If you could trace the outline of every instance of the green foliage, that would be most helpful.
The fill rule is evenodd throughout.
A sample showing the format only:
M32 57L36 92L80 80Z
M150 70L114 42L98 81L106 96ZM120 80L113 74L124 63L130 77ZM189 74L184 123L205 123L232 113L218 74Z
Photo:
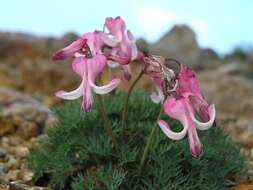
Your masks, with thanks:
M40 185L50 185L56 189L93 190L112 190L121 189L125 190L129 189L138 190L157 190L178 189L191 190L189 189L213 190L228 189L229 181L233 181L237 176L242 175L245 170L244 158L239 154L239 149L222 130L220 127L214 128L200 133L200 138L204 146L204 155L199 158L195 158L190 155L187 139L179 141L173 141L167 138L161 131L158 126L155 135L155 139L142 173L139 177L137 173L144 147L159 111L159 107L151 102L148 97L141 92L137 92L130 98L129 113L129 117L127 127L124 131L121 128L121 111L125 94L121 93L113 97L111 96L106 97L105 104L109 116L112 121L113 133L118 142L118 149L113 147L111 138L107 134L104 128L102 119L96 105L95 105L90 113L83 113L80 108L80 101L70 102L55 109L55 111L59 119L58 125L48 131L48 137L41 141L41 148L33 152L30 156L28 162L30 167L35 173L35 182ZM173 120L168 120L173 128L180 129L181 127L179 123ZM163 119L168 119L167 115L162 115Z
M224 60L227 61L234 60L243 61L247 61L250 50L248 50L244 48L239 46L240 47L237 47L230 53L224 57Z

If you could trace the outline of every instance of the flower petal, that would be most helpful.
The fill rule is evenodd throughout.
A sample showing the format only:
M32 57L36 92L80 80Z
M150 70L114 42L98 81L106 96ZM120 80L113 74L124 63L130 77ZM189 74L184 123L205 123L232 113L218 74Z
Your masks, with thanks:
M109 56L108 54L108 59L112 60L119 63L119 64L124 65L129 64L129 57L124 55L118 55L110 54Z
M83 57L85 56L82 56L75 58L72 63L72 67L73 71L79 75L79 76L83 78L83 76L86 72L87 74L87 58Z
M164 101L164 97L161 87L157 85L155 85L155 89L157 89L151 93L150 97L153 102L157 104Z
M136 43L132 44L131 51L131 60L133 60L137 59L138 55L138 50L136 44L134 44Z
M93 101L93 98L90 86L89 87L88 82L87 80L84 84L84 92L82 106L82 110L85 112L90 112L91 110L92 105ZM84 80L86 80L85 77Z
M82 96L83 94L83 81L80 86L76 89L72 91L68 92L64 91L59 91L55 93L56 96L63 99L72 100L76 99Z
M179 120L183 125L186 125L188 121L188 116L187 99L184 98L176 100L174 97L170 96L166 99L166 100L163 106L164 106L164 110L171 118Z
M114 61L109 60L108 59L107 64L110 68L116 68L120 66L120 64L119 63Z
M199 82L197 78L196 73L190 68L183 64L180 64L179 72L177 76L179 83L177 89L177 93L187 98L188 97L191 95L193 95L200 98L200 99L204 99L203 98L200 88Z
M127 30L127 36L130 41L135 42L135 39L131 31L129 30Z
M203 152L203 146L200 141L198 137L198 135L195 127L194 126L190 126L192 127L189 127L188 132L188 139L190 147L191 154L195 157L201 156ZM194 125L194 123L191 124Z
M196 124L198 129L201 130L206 130L213 126L214 120L215 122L215 117L216 113L214 104L210 105L208 109L210 120L206 122L201 122L196 119L194 115L195 114L191 114L192 121L193 120Z
M94 83L91 79L90 77L89 79L89 84L92 88L95 93L100 94L106 94L110 92L116 88L119 84L121 81L120 79L116 78L112 80L106 85L102 86L98 86L94 84Z
M88 74L92 81L95 81L96 77L103 71L106 65L107 61L104 55L102 55L98 54L93 57L94 58L87 59L87 66Z
M120 43L120 39L119 39L116 37L109 34L105 34L105 32L102 36L101 34L101 37L105 44L106 44L111 47L115 47L116 46Z
M124 72L124 76L126 80L130 80L132 75L131 72L131 68L129 64L125 65L123 65L121 66Z
M125 23L121 18L121 17L117 16L119 17L114 18L110 17L106 18L105 23L106 26L112 35L113 35L120 41L122 40L124 32L125 32L126 27Z
M98 86L94 84L96 80L96 78L103 70L105 66L107 61L105 57L102 55L97 55L92 58L93 59L88 59L87 63L88 69L88 82L90 86L91 86L95 93L100 94L104 94L108 93L118 86L121 81L120 79L113 79L109 84L102 86Z
M138 51L137 46L136 46L134 37L130 30L127 31L127 36L129 43L129 44L131 47L131 60L133 60L137 59L138 55Z
M165 134L165 135L174 140L179 140L184 138L187 132L188 127L189 126L185 125L182 131L178 132L173 132L170 128L168 124L163 120L159 120L158 123L160 127Z
M60 60L70 57L74 55L74 53L78 51L84 47L87 41L87 40L83 38L80 38L76 40L66 47L57 51L53 56L53 60Z

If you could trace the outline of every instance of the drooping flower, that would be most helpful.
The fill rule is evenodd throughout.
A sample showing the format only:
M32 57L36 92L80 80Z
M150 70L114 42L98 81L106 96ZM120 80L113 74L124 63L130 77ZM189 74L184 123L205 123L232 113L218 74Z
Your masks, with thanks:
M86 33L80 38L68 46L56 52L53 57L55 59L63 59L69 57L74 57L72 65L73 71L81 77L82 81L78 88L70 92L60 91L56 92L56 96L65 99L71 100L76 99L83 96L82 109L86 112L90 112L93 100L92 95L92 91L98 94L104 94L108 93L117 87L121 81L119 78L112 79L107 85L101 86L96 86L95 82L97 77L102 73L107 63L106 57L102 54L102 50L103 42L101 38L102 33L96 31L94 32Z
M175 74L173 70L167 67L165 63L165 58L164 58L160 56L155 56L151 55L153 56L144 57L143 62L144 60L144 71L147 76L153 81L155 89L151 94L150 96L152 100L154 103L158 103L163 102L165 98L165 94L169 93L175 90L175 89L177 85L175 78Z
M119 17L114 18L108 17L105 22L105 26L106 26L109 32L109 34L104 33L103 37L102 35L103 40L107 45L111 47L111 49L108 53L107 58L111 61L108 61L109 66L114 67L116 67L121 66L124 72L126 80L130 80L131 76L131 69L129 63L134 60L138 58L138 52L134 37L132 33L128 30L126 32L126 26L124 21Z
M190 103L189 99L182 97L177 99L171 96L169 96L166 100L163 106L164 106L164 110L171 118L179 120L182 124L183 126L183 130L179 132L174 132L171 130L169 125L163 120L158 121L160 127L165 134L170 138L174 140L179 140L183 138L187 133L191 152L193 156L198 156L202 154L203 146L200 141L197 134L197 129L204 130L205 130L211 127L215 119L215 110L214 105L210 105L208 108L209 118L210 116L209 121L205 122L201 122L196 119L194 113L195 113L194 108L194 106Z
M158 121L158 123L163 132L170 138L175 140L179 140L185 137L187 134L191 152L193 156L198 156L202 154L203 146L200 141L197 133L197 129L202 130L208 129L215 124L215 108L213 104L209 105L201 93L200 86L194 71L185 65L180 64L178 71L174 71L168 67L165 63L165 59L161 57L153 56L148 57L144 58L146 73L153 81L156 89L156 92L151 93L151 99L156 103L163 103L164 110L171 118L179 120L183 126L183 130L179 132L173 132L168 124L163 120ZM164 103L164 99L166 99Z
M86 39L82 37L79 38L66 47L59 50L55 53L54 54L52 58L54 60L62 60L68 58L73 57L76 52L80 52L80 51L84 50L87 44L87 39Z

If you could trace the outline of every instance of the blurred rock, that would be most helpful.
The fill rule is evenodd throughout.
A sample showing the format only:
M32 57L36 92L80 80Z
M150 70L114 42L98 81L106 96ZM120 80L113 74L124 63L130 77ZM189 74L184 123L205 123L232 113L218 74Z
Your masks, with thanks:
M27 165L27 161L26 159L30 151L31 150L35 150L33 149L38 148L38 140L40 139L39 135L37 138L32 138L28 140L24 139L16 134L10 134L0 138L0 150L2 153L0 159L0 184L9 184L9 182L18 180L22 180L22 182L26 183L30 183L32 182L33 172L28 169Z
M225 74L241 76L246 77L252 77L253 73L253 69L252 71L250 64L248 63L236 61L231 61L230 63L224 64L219 68L218 72L220 72L220 74Z
M213 49L209 48L204 48L200 50L199 63L199 68L203 69L206 68L216 68L221 64L219 56Z
M203 49L203 50L199 47L196 39L196 35L193 30L189 27L185 25L176 25L167 33L159 40L155 43L150 45L150 52L154 54L160 55L166 57L170 57L178 59L181 62L189 65L195 68L201 68L205 66L205 64L212 64L212 62L214 62L218 60L218 56L217 55L213 50L207 49Z
M9 189L12 190L50 190L50 188L47 188L35 186L31 186L29 185L23 184L19 181L15 181L15 182L10 183L10 185Z
M149 51L149 45L147 41L143 38L139 38L138 40L137 38L136 44L138 48L138 50L144 52L144 53L148 53Z
M44 129L49 127L53 125L56 119L52 112L44 105L38 101L31 97L20 93L16 91L6 88L0 88L0 104L1 108L0 115L0 126L1 124L0 136L4 134L9 133L16 131L24 138L27 139L36 136L44 131Z
M199 73L199 77L202 88L205 94L211 102L215 103L217 111L218 120L232 136L235 141L241 144L245 148L252 148L253 146L253 86L253 82L242 75L236 75L234 74L237 70L234 65L225 65L217 69L203 71Z
M70 89L76 86L80 79L71 71L71 65L70 61L58 63L51 60L52 54L57 50L69 44L78 37L75 33L66 33L62 38L42 37L20 33L0 33L0 86L4 86L9 87L35 95L39 95L45 97L45 99L50 96L54 96L54 92L58 89ZM51 103L55 104L57 99L55 99L53 103L51 97Z

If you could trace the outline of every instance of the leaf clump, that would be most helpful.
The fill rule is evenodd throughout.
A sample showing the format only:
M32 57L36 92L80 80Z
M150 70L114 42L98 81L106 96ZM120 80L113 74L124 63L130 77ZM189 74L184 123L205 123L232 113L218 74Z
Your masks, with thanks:
M215 190L228 189L230 182L245 172L245 162L244 158L240 153L239 149L223 131L221 127L217 127L200 133L200 138L204 146L204 152L203 156L199 158L195 158L190 155L187 139L179 141L174 141L167 138L160 130L158 125L155 134L155 138L146 163L140 176L138 173L138 169L145 144L149 134L154 124L160 108L151 102L148 96L141 92L136 92L130 97L127 127L123 130L121 127L121 114L125 93L119 93L114 96L107 96L105 99L106 110L112 122L113 134L116 138L118 143L118 148L113 147L111 139L106 132L99 112L98 105L95 105L90 113L83 113L80 108L80 101L68 102L56 108L55 111L59 120L58 124L53 128L49 129L47 137L42 140L40 148L32 152L28 160L29 167L35 172L34 180L39 185L50 186L55 189L94 190L114 190L118 189L129 190L158 190L178 190L182 189L187 190ZM171 126L176 130L181 128L180 123L170 119ZM164 114L162 118L168 121L168 117Z

